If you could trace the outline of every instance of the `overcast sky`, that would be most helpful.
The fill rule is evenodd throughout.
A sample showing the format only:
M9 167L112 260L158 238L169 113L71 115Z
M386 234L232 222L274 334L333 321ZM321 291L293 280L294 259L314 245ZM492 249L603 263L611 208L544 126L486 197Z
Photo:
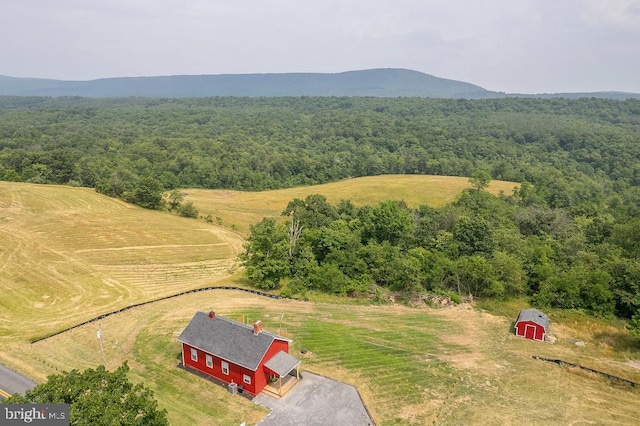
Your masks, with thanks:
M471 82L490 90L527 93L615 90L640 93L640 0L167 0L0 0L0 74L21 77L39 77L69 80L86 80L106 77L199 74L310 72L335 72L374 68L408 68L441 77Z

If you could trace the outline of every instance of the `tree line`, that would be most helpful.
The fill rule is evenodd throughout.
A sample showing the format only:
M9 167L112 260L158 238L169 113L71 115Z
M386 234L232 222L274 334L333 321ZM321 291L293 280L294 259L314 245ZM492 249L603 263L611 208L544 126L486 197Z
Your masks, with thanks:
M529 296L535 305L584 310L600 316L640 320L640 218L617 220L609 212L577 212L536 202L539 190L524 184L509 195L494 196L481 190L485 181L472 179L477 188L464 191L454 203L441 208L422 206L411 208L402 201L384 201L372 206L355 207L348 199L332 206L321 194L291 201L283 212L281 219L267 218L252 226L242 258L248 276L257 287L264 289L280 289L282 295L302 297L310 291L378 298L380 291L402 294L425 291L446 294L456 299L466 296L483 297Z

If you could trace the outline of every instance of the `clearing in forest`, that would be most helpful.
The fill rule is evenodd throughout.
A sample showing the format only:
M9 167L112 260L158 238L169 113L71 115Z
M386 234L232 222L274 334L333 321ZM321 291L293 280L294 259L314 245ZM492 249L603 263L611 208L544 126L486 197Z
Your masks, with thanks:
M357 206L373 205L386 200L404 200L411 208L426 205L433 207L441 207L453 201L465 189L472 188L468 178L462 177L419 175L384 175L355 178L326 184L284 189L258 192L249 192L226 190L184 189L187 201L192 201L203 216L209 215L213 218L218 218L225 227L233 227L243 233L248 233L249 225L260 222L263 217L279 217L289 202L295 198L303 199L312 194L322 194L330 203L335 204L342 200L349 200ZM492 181L486 191L496 195L502 192L507 195L512 194L518 183L503 181Z

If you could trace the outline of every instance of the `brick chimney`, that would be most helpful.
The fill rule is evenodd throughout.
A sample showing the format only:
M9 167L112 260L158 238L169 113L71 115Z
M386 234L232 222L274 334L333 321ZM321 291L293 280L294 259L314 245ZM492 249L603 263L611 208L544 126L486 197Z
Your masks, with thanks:
M210 317L208 318L213 318L215 317L215 313L214 311L210 311L208 315Z
M262 330L263 325L261 320L257 320L259 321L254 322L253 327L254 335L258 335Z

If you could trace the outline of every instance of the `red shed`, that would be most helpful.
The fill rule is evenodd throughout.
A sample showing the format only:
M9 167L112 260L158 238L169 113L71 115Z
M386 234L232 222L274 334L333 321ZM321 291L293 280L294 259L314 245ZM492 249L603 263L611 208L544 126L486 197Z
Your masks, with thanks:
M549 323L548 316L536 309L530 308L521 311L515 323L515 334L518 336L524 337L529 339L543 341L548 331Z
M273 393L281 394L283 380L287 379L290 384L299 377L300 361L288 354L290 340L262 330L262 322L258 321L250 326L210 313L197 312L178 338L182 345L182 366L196 370L228 384L234 383L244 391L254 396L261 392L270 382L279 386L273 386Z

